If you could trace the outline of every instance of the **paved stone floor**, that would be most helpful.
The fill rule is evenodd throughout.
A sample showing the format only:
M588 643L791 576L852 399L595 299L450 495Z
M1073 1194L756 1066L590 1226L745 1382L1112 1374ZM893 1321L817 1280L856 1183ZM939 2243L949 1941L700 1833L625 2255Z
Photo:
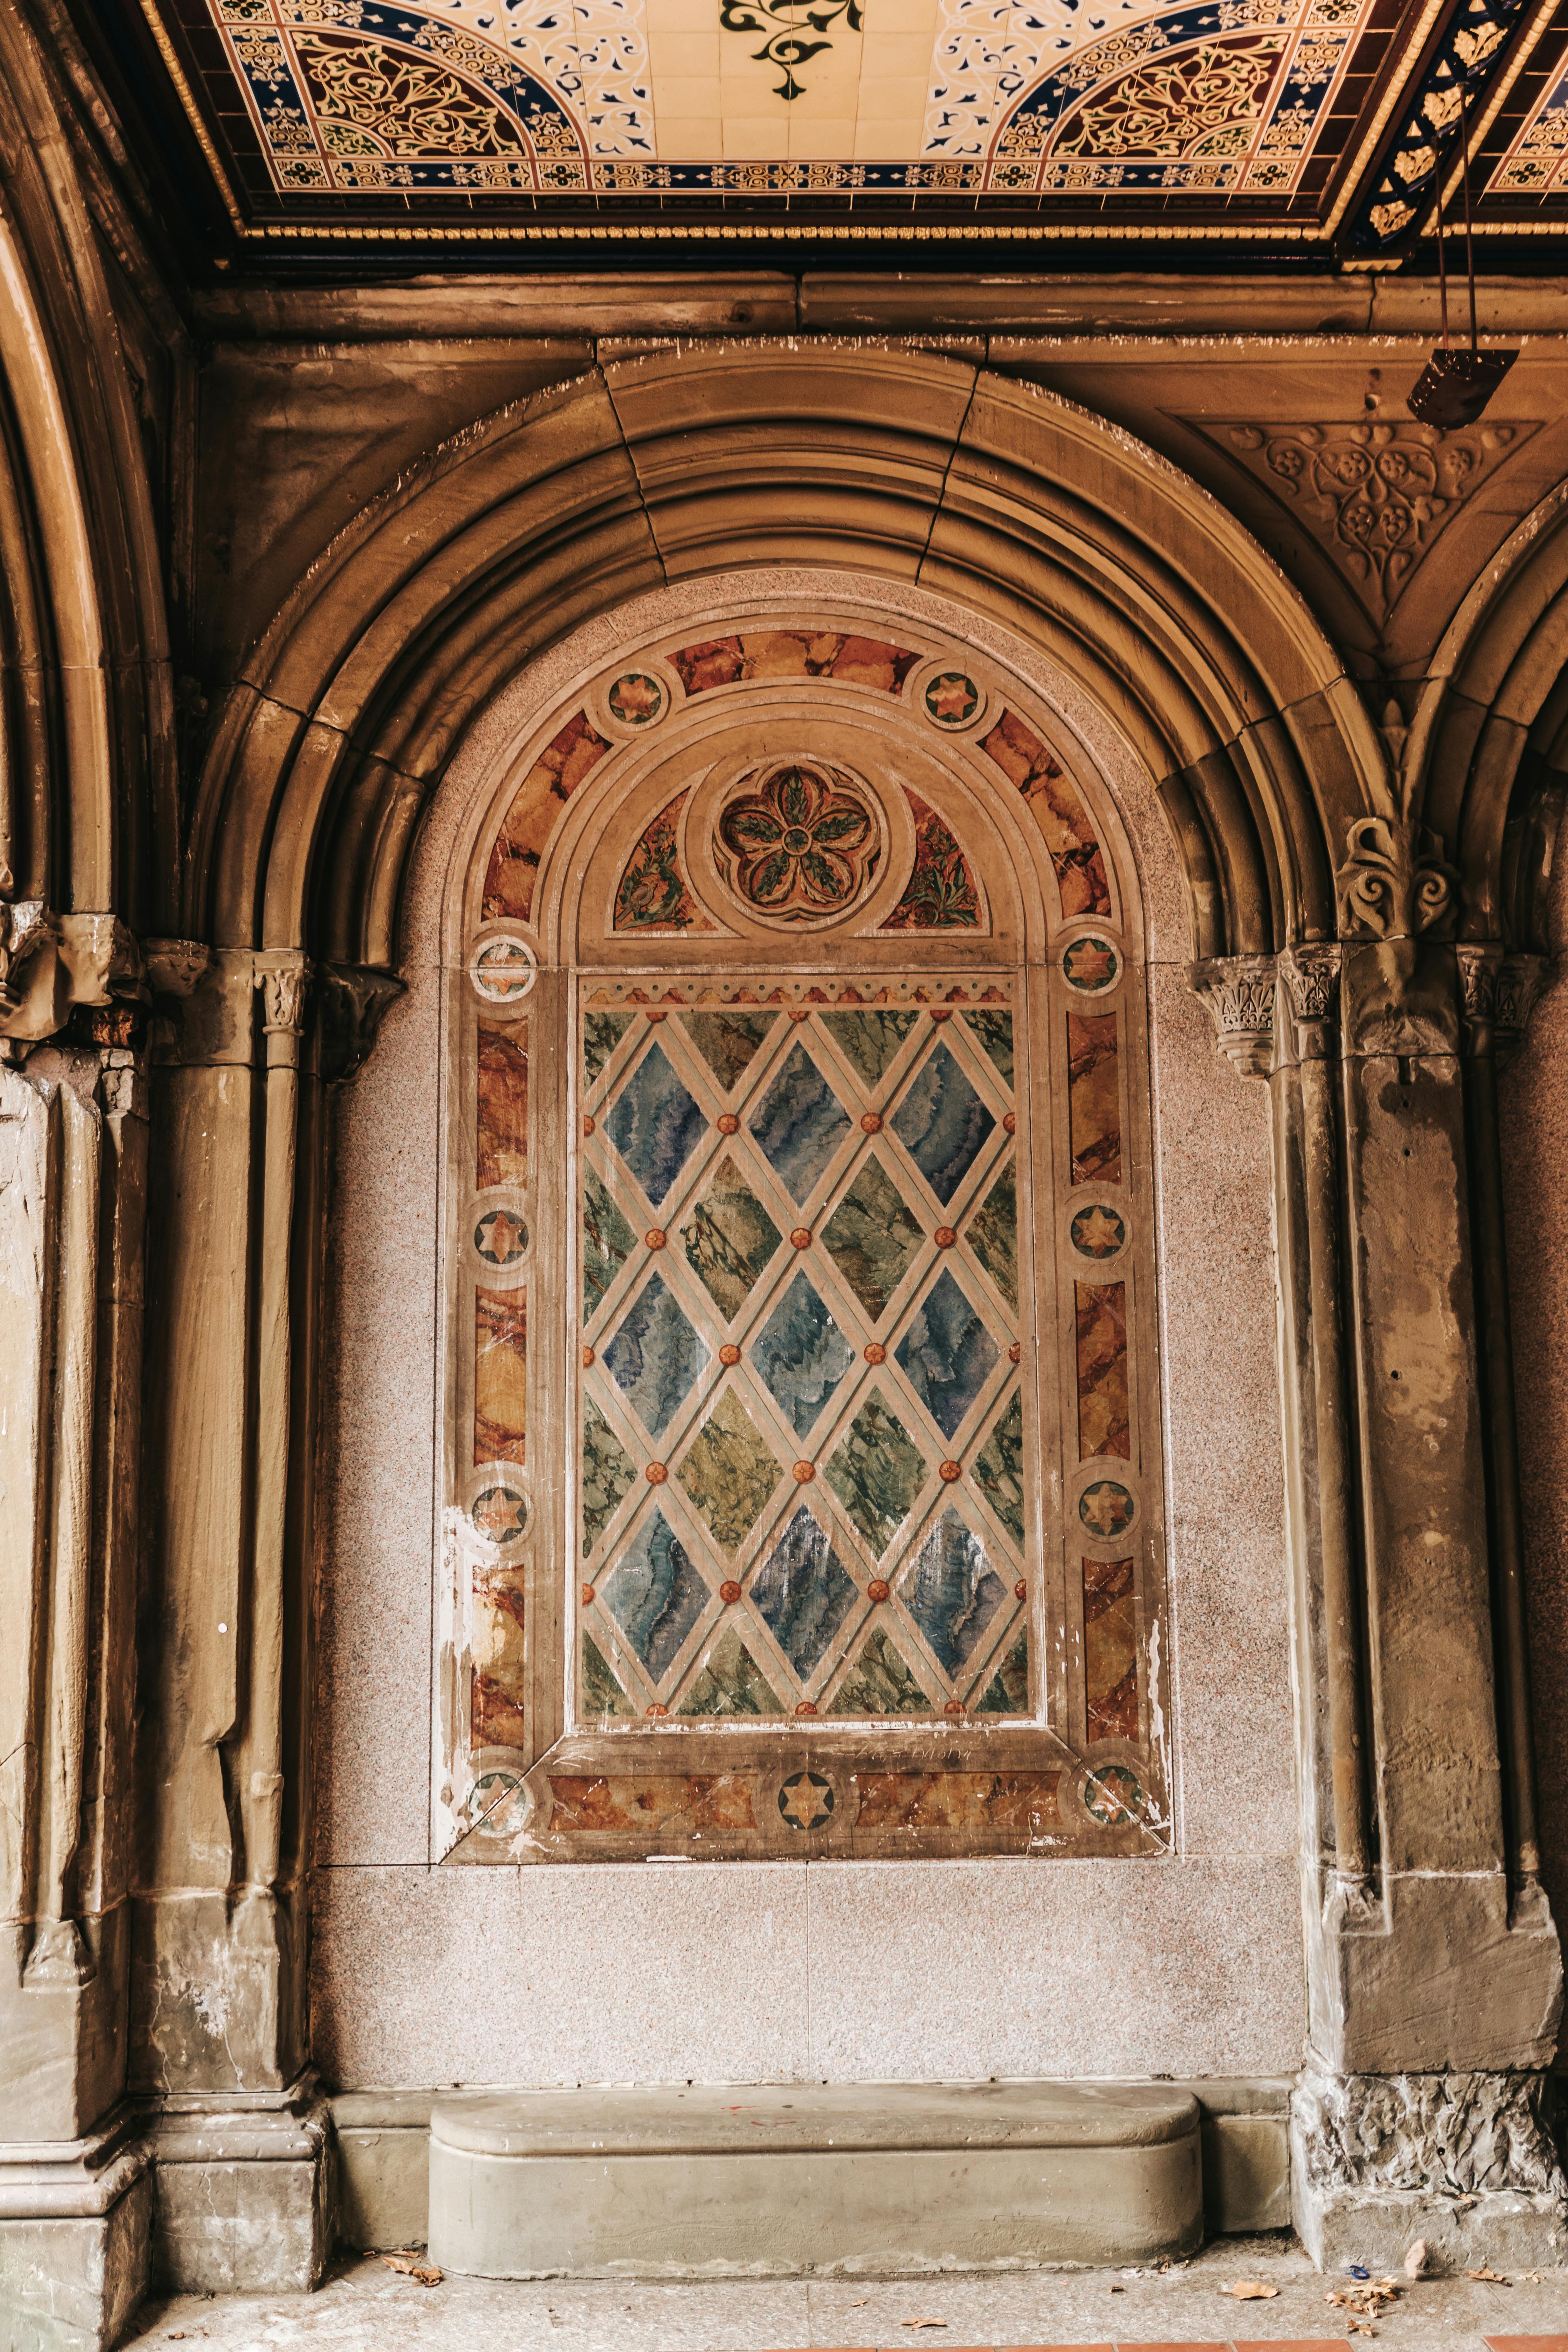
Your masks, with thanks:
M1325 2301L1337 2281L1321 2276L1286 2236L1224 2241L1167 2275L1098 2272L941 2277L892 2283L509 2284L448 2277L431 2289L391 2273L377 2257L350 2257L314 2297L185 2297L146 2306L126 2342L141 2347L206 2344L236 2352L297 2347L335 2347L340 2352L814 2352L818 2347L975 2352L1027 2347L1293 2347L1345 2345L1347 2321ZM1375 2341L1413 2352L1479 2352L1489 2343L1513 2352L1568 2352L1568 2271L1501 2287L1460 2279L1417 2282L1375 2326ZM1276 2298L1238 2303L1221 2290L1242 2279L1278 2286Z

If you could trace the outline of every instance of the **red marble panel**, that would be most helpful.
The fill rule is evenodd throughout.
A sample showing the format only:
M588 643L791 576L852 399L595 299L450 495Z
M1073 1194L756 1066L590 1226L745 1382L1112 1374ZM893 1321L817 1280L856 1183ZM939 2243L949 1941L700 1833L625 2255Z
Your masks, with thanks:
M948 824L925 801L906 788L916 832L915 861L901 899L880 927L884 931L977 927L979 920L978 896L964 856Z
M1057 877L1065 919L1088 914L1110 915L1112 908L1100 848L1079 794L1040 739L1016 713L1006 709L982 746L1025 796L1039 826Z
M825 676L896 692L918 656L888 642L831 632L773 631L699 642L669 656L690 697L732 683Z
M620 1832L679 1822L693 1829L748 1830L756 1828L749 1779L733 1773L674 1777L551 1777L553 1803L551 1829Z
M476 1466L493 1461L524 1462L526 1458L526 1298L524 1289L496 1291L479 1287L476 1292L473 1461Z
M528 919L541 856L556 821L572 793L610 748L580 709L548 745L522 782L497 836L487 872L482 898L482 919Z
M477 1065L477 1147L476 1184L480 1190L502 1184L523 1185L527 1179L528 1114L527 1024L500 1024L482 1018L479 1022Z
M1137 1617L1133 1559L1100 1560L1086 1558L1083 1562L1086 1709L1087 1735L1090 1741L1114 1738L1135 1739L1138 1735Z
M857 1828L1015 1828L1031 1831L1058 1822L1058 1772L997 1774L940 1772L862 1774Z
M1080 1458L1113 1454L1130 1460L1130 1442L1125 1284L1076 1285L1076 1330Z
M525 1711L522 1700L475 1667L471 1671L471 1747L476 1749L488 1747L504 1747L523 1749L528 1746Z
M1120 1114L1118 1016L1114 1013L1091 1015L1068 1013L1069 1126L1073 1183L1121 1181L1121 1143Z

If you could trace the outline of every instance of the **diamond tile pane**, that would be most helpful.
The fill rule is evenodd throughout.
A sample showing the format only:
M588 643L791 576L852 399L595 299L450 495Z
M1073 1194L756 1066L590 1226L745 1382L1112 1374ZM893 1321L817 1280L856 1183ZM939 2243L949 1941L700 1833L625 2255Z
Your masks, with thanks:
M1029 1714L1027 1633L1022 1632L991 1677L980 1700L972 1703L976 1713L1021 1717Z
M875 1154L867 1159L820 1236L844 1280L848 1284L873 1322L879 1319L904 1276L924 1236L922 1227L898 1192Z
M779 1015L772 1013L698 1011L679 1014L680 1022L721 1087L727 1092L731 1091L763 1044Z
M975 1256L1016 1314L1018 1307L1018 1242L1016 1186L1013 1161L1009 1160L986 1198L982 1209L967 1226L965 1237Z
M660 1277L656 1276L633 1303L604 1353L604 1362L652 1438L660 1437L710 1360L711 1353Z
M633 1015L625 1012L589 1012L584 1014L583 1029L583 1050L585 1084L591 1088L596 1082L632 1023Z
M1024 1541L1023 1416L1021 1394L1016 1388L1005 1408L996 1418L984 1444L973 1463L973 1481L1021 1549Z
M870 1635L854 1667L839 1687L827 1712L834 1717L879 1717L933 1714L932 1704L886 1633L879 1629Z
M631 1486L637 1473L614 1430L591 1398L584 1405L582 1473L584 1550L591 1552Z
M731 1157L722 1158L689 1217L679 1230L688 1261L727 1320L734 1319L781 1243L780 1232Z
M678 1471L678 1478L721 1549L731 1555L750 1531L777 1486L782 1472L732 1388L727 1387L698 1433Z
M968 1013L963 1016L968 1026L984 1048L998 1073L1010 1089L1014 1086L1015 1070L1014 1015L1009 1012L981 1010Z
M921 1067L890 1124L942 1204L948 1204L996 1123L945 1043L939 1045Z
M809 1509L803 1506L795 1515L777 1546L751 1582L750 1598L803 1682L809 1680L858 1597L857 1587L844 1568L828 1538Z
M581 1691L582 1711L585 1717L633 1717L636 1712L617 1677L613 1672L591 1635L584 1633L582 1643L582 1670Z
M759 1147L797 1204L805 1202L851 1126L847 1115L802 1045L796 1043L752 1115L749 1125Z
M732 1626L722 1632L677 1712L680 1717L779 1717L785 1708Z
M632 1229L596 1173L588 1171L584 1181L583 1249L584 1322L591 1320L636 1244Z
M605 1123L610 1136L650 1202L658 1207L706 1129L703 1113L680 1080L661 1046L656 1043L616 1098Z
M602 1590L603 1599L655 1682L661 1681L710 1599L708 1589L662 1513L657 1507L634 1538Z
M899 1581L899 1596L948 1674L958 1675L1006 1598L1005 1586L989 1561L983 1542L950 1506Z
M974 1402L1000 1354L997 1345L951 1272L945 1267L921 1306L895 1352L896 1361L945 1436L951 1440Z
M918 1019L914 1012L868 1011L827 1013L820 1016L822 1024L870 1092L875 1093Z
M752 1360L762 1380L801 1438L807 1437L856 1356L808 1277L798 1273L752 1349Z
M904 1521L926 1475L926 1462L906 1431L887 1405L879 1391L873 1390L826 1465L826 1475L844 1509L879 1557Z

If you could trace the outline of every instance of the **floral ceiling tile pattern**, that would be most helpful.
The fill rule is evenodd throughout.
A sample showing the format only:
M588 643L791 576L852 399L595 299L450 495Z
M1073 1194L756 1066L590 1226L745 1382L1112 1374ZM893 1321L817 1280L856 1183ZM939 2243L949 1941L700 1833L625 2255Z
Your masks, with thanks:
M604 1725L640 1717L871 1720L1031 1712L1023 1543L1025 1476L1021 1392L1010 1016L993 986L968 1024L946 1007L808 1003L784 1018L765 1009L650 1007L613 1036L598 1026L609 1007L584 1006L582 1066L589 1079L581 1196L584 1312L578 1476L583 1512L578 1713Z
M713 927L692 902L679 855L679 825L688 795L683 792L649 822L626 863L616 891L613 919L616 931L693 929L710 932Z
M1381 0L1205 0L1173 9L1120 0L1089 14L1062 0L1026 9L1007 0L911 0L872 13L852 0L715 0L695 10L663 0L581 0L570 10L530 0L185 0L218 36L261 166L276 197L814 195L843 193L1154 197L1193 194L1286 200L1297 194L1328 122L1363 100L1389 34Z
M948 824L922 798L905 789L915 829L915 859L910 879L897 906L879 927L885 930L895 930L974 928L981 921L978 897L967 860Z

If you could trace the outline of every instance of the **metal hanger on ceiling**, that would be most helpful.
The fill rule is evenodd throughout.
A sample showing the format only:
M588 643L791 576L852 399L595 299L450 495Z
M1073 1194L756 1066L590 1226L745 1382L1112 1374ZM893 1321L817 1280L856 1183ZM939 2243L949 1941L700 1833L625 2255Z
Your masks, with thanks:
M1442 342L1432 353L1420 378L1406 397L1408 411L1417 421L1447 429L1476 423L1519 354L1517 349L1479 349L1479 342L1469 173L1467 86L1460 86L1461 184L1464 202L1466 260L1469 319L1469 348L1454 349L1450 343L1441 160L1434 172L1437 188L1436 232L1438 261Z

